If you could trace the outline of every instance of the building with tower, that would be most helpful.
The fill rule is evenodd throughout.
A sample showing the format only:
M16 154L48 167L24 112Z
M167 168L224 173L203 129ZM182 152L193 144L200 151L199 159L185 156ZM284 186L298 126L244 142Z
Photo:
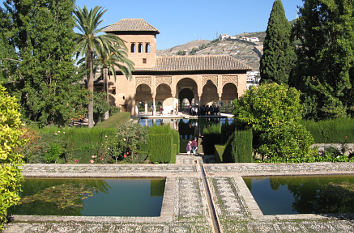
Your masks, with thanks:
M135 63L135 71L133 72L131 80L127 80L125 76L118 73L115 80L112 76L109 82L109 89L111 104L118 106L124 111L130 111L132 116L142 112L147 114L151 105L154 113L156 110L156 106L161 106L166 114L177 110L184 104L203 105L220 104L221 102L227 105L234 99L243 95L246 90L246 73L252 69L235 58L228 55L157 56L156 51L156 37L159 31L143 19L123 19L111 25L103 30L107 33L111 33L116 35L123 39L128 49L128 58Z

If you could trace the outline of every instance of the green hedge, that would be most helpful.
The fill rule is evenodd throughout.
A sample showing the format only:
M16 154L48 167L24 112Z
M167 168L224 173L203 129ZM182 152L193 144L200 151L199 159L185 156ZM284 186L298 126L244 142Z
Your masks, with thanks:
M176 163L176 156L179 152L179 147L180 141L178 132L168 126L153 126L148 128L149 133L148 134L146 149L149 156L149 160L154 163Z
M232 154L235 162L238 163L249 163L253 162L252 153L252 141L253 137L252 130L239 130L235 131L232 149Z
M314 136L315 143L354 143L354 119L348 118L343 118L345 119L340 119L328 120L316 122L308 120L300 122L312 134L313 138Z
M228 139L225 146L222 156L222 161L226 163L230 163L234 162L239 163L248 163L253 162L252 151L252 143L253 137L252 130L236 130Z

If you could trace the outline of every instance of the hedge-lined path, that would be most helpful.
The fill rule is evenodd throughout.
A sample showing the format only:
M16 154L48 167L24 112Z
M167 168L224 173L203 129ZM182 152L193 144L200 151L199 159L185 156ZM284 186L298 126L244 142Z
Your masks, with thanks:
M6 225L5 232L136 232L214 232L206 188L203 182L202 168L204 169L216 215L220 225L220 232L344 232L354 232L354 219L346 216L328 217L321 215L275 215L271 216L262 214L241 177L247 175L310 175L341 174L354 175L354 163L324 163L302 164L203 164L203 157L188 155L177 155L177 164L155 165L110 165L74 164L61 165L29 164L24 166L23 174L28 177L159 177L166 177L166 184L161 217L89 217L31 216L14 216L15 221Z

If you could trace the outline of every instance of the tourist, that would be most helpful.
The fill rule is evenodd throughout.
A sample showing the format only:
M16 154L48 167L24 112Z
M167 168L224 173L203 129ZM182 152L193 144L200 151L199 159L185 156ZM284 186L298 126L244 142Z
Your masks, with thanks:
M190 155L191 147L192 142L190 141L188 141L188 143L186 149L187 154Z
M195 137L194 139L191 143L192 151L193 151L193 155L196 155L197 153L198 146L197 141L197 140Z

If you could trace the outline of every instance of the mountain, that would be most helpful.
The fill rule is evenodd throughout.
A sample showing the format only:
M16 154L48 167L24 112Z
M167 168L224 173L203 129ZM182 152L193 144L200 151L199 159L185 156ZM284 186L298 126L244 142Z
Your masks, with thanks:
M182 45L175 46L169 49L163 50L158 50L157 53L160 56L190 55L208 55L227 54L232 56L242 61L253 68L253 70L258 71L259 69L259 64L263 48L263 43L265 36L265 32L254 32L252 33L244 33L233 36L226 36L222 41L221 38L210 41L206 40L198 40L192 41ZM246 41L246 36L247 38L256 37L259 39L259 42Z

